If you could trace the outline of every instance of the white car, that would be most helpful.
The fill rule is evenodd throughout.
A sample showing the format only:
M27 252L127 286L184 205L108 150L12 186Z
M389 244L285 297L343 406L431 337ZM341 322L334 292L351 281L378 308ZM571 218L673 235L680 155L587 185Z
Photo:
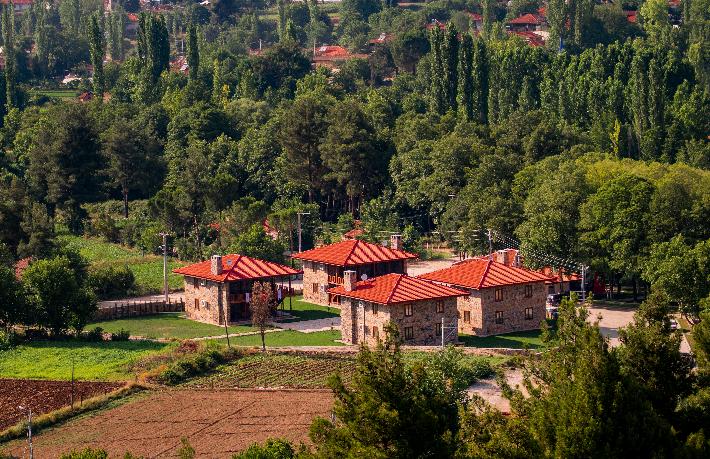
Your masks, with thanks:
M678 323L675 319L671 318L670 321L670 326L671 330L675 331L676 330L679 328L679 324Z

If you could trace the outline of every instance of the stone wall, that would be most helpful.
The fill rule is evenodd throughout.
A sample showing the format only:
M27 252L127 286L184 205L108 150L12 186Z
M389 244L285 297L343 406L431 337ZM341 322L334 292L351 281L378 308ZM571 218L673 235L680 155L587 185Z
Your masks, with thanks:
M227 297L228 292L224 285L220 283L185 276L185 291L184 295L185 309L186 316L190 319L202 322L218 325L224 325L223 316L224 312L229 317Z
M542 281L530 284L523 284L500 287L504 298L496 302L495 295L496 288L486 288L479 290L471 290L471 295L458 299L459 333L472 334L479 336L486 336L513 332L539 329L541 321L545 319L545 306L547 294L547 287ZM532 285L532 297L525 297L525 285ZM532 308L533 312L532 319L526 319L525 314L525 308ZM496 311L502 312L502 323L496 323ZM470 312L470 322L465 322L466 312Z
M326 264L307 261L303 262L303 297L305 301L314 303L328 305L328 295L327 290L329 286L328 281L328 273Z
M356 344L362 343L363 334L368 345L375 345L379 339L384 341L385 335L385 327L390 321L398 327L400 335L406 345L441 345L441 336L437 332L440 328L443 316L446 326L456 326L457 308L457 303L455 298L444 299L444 313L436 313L436 300L417 301L412 303L412 316L405 316L405 304L385 305L377 305L377 315L373 310L374 304L346 298L341 298L341 330L342 340L347 343ZM446 331L447 335L445 339L445 343L454 343L458 341L458 334L455 329ZM413 339L405 339L405 330L408 326L413 328Z

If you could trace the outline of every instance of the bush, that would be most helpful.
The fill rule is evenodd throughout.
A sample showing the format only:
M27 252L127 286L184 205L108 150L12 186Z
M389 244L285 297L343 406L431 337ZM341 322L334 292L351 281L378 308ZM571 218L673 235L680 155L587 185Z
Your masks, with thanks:
M108 459L108 452L102 449L97 449L87 448L81 451L74 451L74 450L67 454L64 454L59 457L62 459Z
M111 341L128 341L130 338L130 332L127 330L121 329L116 333L112 333L111 336Z
M15 334L11 332L7 332L3 330L0 330L0 351L4 350L8 350L15 346L17 341Z
M107 299L130 296L136 289L135 275L127 266L117 267L112 265L95 267L91 269L87 280L87 284L96 294L100 299Z
M296 452L292 444L286 440L278 439L268 439L264 445L254 444L242 452L232 456L232 459L291 459L297 456Z
M211 370L234 357L232 350L224 350L220 346L213 343L200 343L195 352L188 352L180 351L180 347L175 353L175 359L164 367L160 373L154 377L159 382L170 385L175 385L195 376L206 373Z
M85 333L83 337L88 341L93 342L98 342L103 341L103 329L100 327L96 327L91 330L90 331Z

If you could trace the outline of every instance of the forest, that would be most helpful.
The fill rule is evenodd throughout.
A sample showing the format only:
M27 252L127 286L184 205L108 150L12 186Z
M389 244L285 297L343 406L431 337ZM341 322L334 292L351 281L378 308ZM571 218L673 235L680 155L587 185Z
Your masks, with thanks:
M135 1L116 2L108 12L99 1L70 0L13 13L5 7L1 32L6 60L2 75L0 146L0 242L5 263L28 256L43 258L58 253L57 233L97 236L151 253L159 251L161 231L169 232L171 254L185 261L205 259L216 252L238 252L282 261L284 250L296 250L297 214L302 214L303 248L338 239L358 221L366 239L377 241L392 233L402 233L407 248L428 255L422 241L440 238L459 251L475 254L489 250L486 233L490 228L495 248L520 247L531 267L553 260L575 260L636 296L658 285L689 313L697 313L708 300L710 257L710 106L709 21L707 0L689 0L671 9L664 0L598 4L590 0L554 1L515 0L508 7L493 1L438 0L412 8L371 0L348 0L332 4L220 0L206 7L191 2L171 3L146 11ZM545 7L550 36L545 46L532 46L506 29L506 20ZM345 60L336 69L311 65L311 44L336 43L362 57ZM89 102L58 99L49 92L66 72L76 76L75 89L94 95ZM265 235L265 224L279 233L276 241ZM628 9L636 13L636 23L625 20ZM473 12L483 19L479 30L472 21ZM181 59L188 65L183 72L173 64ZM136 29L129 34L125 25L132 21ZM371 43L380 33L390 38ZM689 275L695 287L685 288Z

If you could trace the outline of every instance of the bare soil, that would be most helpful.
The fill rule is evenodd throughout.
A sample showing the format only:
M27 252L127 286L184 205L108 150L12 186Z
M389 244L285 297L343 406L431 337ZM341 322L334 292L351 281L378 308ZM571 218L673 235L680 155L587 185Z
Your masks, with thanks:
M56 381L9 379L0 379L0 431L5 429L17 423L27 416L28 409L32 409L33 417L70 405L72 394L71 383L66 381ZM113 391L123 385L123 383L97 382L74 382L74 402L77 407L86 399Z
M186 437L195 449L197 457L229 457L256 442L261 443L270 438L285 438L297 444L301 442L307 443L309 427L316 416L328 417L333 403L331 392L324 390L199 390L177 389L157 392L147 397L139 397L120 406L94 415L73 420L57 428L42 432L34 438L34 455L38 458L55 458L64 453L89 447L106 449L111 457L121 456L128 451L135 455L147 457L174 457L180 446L180 437ZM26 449L26 443L18 440L6 446L4 453L22 457Z

